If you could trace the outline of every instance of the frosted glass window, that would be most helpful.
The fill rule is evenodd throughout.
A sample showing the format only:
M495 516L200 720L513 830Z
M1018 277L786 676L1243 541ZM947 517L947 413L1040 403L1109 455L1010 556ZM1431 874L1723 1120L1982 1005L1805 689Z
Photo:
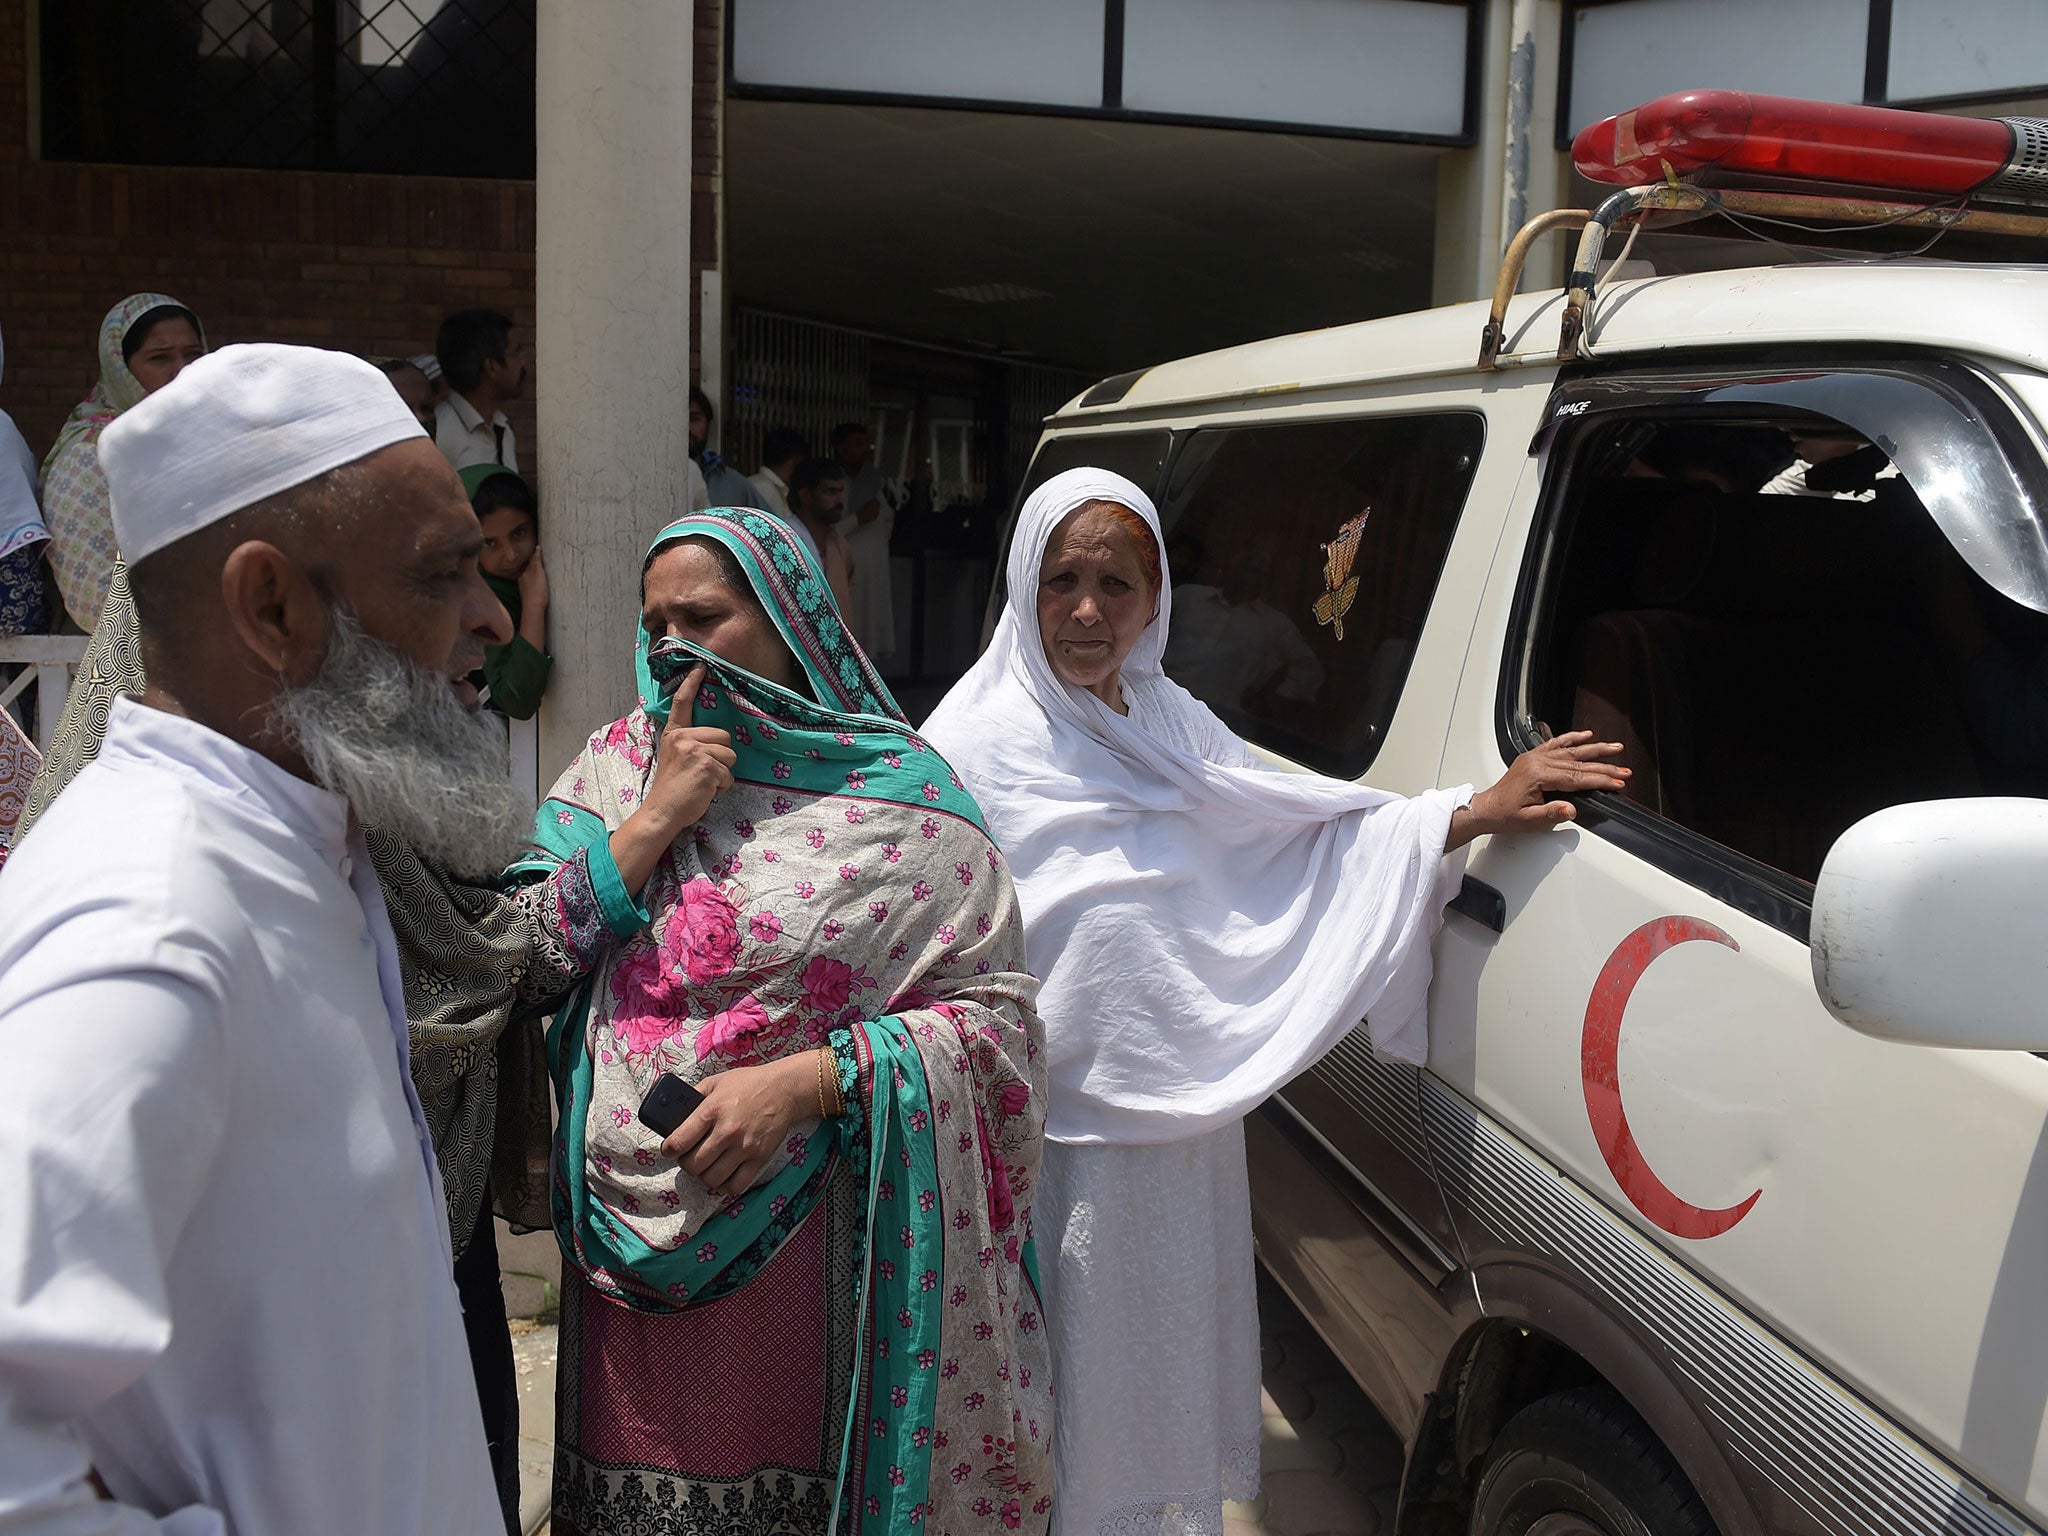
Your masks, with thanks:
M1887 97L1896 101L1977 94L2011 90L2031 95L2048 82L2048 9L2038 0L1893 0Z
M1455 137L1464 129L1467 7L1407 0L1126 0L1122 103L1130 110Z
M732 0L733 78L745 85L1076 107L1101 106L1105 18L1101 0L818 0Z
M1841 102L1863 99L1869 18L1867 0L1632 0L1568 12L1568 24L1575 26L1567 133L1673 91L1714 87Z

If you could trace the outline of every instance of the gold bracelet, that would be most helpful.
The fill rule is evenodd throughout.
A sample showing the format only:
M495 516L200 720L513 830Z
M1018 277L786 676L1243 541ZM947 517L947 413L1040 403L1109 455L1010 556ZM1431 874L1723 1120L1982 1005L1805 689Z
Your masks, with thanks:
M825 1089L825 1058L833 1054L828 1048L821 1048L817 1053L817 1088L818 1102L821 1120L831 1118L831 1112L828 1108Z

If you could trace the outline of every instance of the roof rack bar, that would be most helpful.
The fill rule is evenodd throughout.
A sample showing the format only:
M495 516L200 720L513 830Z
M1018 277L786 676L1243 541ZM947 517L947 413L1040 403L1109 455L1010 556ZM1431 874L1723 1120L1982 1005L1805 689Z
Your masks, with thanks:
M1494 370L1504 339L1505 313L1520 282L1529 253L1536 240L1553 229L1582 227L1594 216L1588 209L1554 209L1535 216L1524 223L1506 250L1496 281L1489 318L1483 333L1477 366L1482 371Z
M1701 189L1665 182L1622 189L1608 199L1586 220L1568 284L1557 355L1560 362L1576 357L1584 332L1586 310L1596 282L1598 263L1608 236L1619 223L1653 212L1716 213L1790 219L1815 219L1829 223L1963 231L2040 239L2048 237L2048 213L2025 213L1806 193Z
M1566 301L1556 356L1560 361L1575 358L1584 328L1585 310L1595 285L1598 263L1608 236L1620 220L1654 209L1704 210L1707 201L1696 191L1666 183L1654 183L1620 190L1603 202L1584 225L1572 271L1566 285Z

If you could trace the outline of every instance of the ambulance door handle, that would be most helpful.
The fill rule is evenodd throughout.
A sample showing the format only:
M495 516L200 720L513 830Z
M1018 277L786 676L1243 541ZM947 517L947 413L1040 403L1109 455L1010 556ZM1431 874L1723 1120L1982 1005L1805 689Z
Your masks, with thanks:
M1506 917L1506 901L1501 892L1469 874L1464 877L1460 892L1448 905L1450 909L1497 934L1503 933Z

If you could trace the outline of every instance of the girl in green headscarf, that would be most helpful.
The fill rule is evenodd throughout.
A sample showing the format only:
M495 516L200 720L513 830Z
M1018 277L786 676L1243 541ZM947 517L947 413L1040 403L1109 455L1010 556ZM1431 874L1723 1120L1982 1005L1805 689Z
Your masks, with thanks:
M550 590L537 536L537 506L531 488L520 475L494 463L468 466L457 472L482 527L485 545L478 562L486 583L506 608L514 631L507 645L487 647L480 675L473 676L486 706L512 719L531 719L537 711L553 665L545 645Z
M43 516L50 533L49 557L66 610L77 629L90 634L97 621L113 574L117 553L106 483L97 458L97 438L108 423L171 380L185 365L207 351L197 315L174 299L160 293L139 293L122 300L104 317L98 337L99 379L89 395L73 410L43 465Z
M782 523L752 510L715 508L670 525L644 567L639 708L596 734L538 811L533 855L512 873L544 933L532 979L571 988L548 1037L561 1117L554 1162L554 1218L566 1263L558 1390L554 1529L564 1533L1044 1531L1050 1518L1051 1393L1030 1226L1043 1123L1041 1040L1010 877L960 780L911 729L839 618L816 567ZM696 1084L705 1101L666 1139L638 1122L641 1100L663 1072Z

